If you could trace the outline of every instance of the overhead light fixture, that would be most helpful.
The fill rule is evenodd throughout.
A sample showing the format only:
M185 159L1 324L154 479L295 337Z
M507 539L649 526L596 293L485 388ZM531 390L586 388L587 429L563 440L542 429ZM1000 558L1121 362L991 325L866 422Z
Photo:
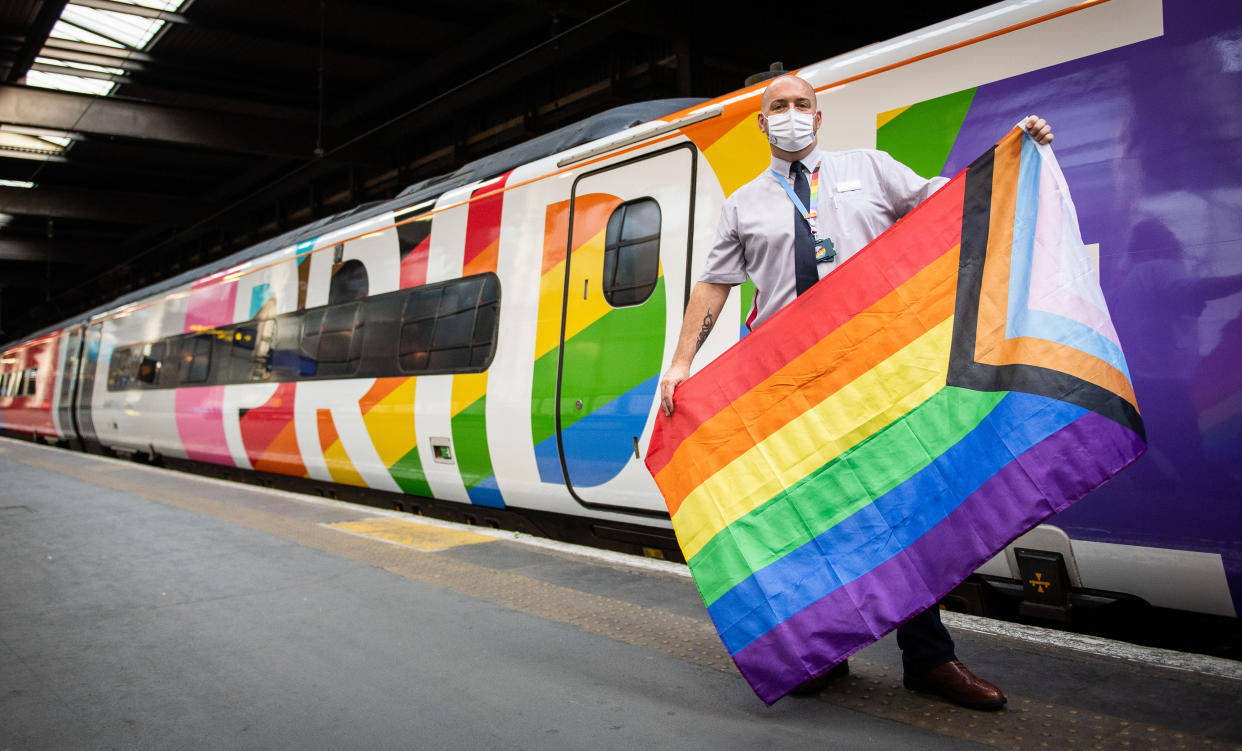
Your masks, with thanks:
M14 131L4 127L0 132L0 150L6 157L39 160L44 161L60 158L70 140L54 141L45 136L28 134Z
M35 187L35 183L31 181L12 180L0 179L0 186L6 187L30 189ZM0 213L0 217L7 216Z
M36 137L55 142L82 138L81 134L64 130L6 123L1 123L0 132L16 133Z

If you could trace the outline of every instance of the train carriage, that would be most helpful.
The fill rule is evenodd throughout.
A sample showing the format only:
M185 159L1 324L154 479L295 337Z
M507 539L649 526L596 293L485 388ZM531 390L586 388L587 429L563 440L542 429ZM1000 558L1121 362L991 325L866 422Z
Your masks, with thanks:
M755 124L760 85L707 102L653 102L608 113L409 188L395 199L301 228L5 347L0 382L0 425L13 433L115 452L290 478L326 493L494 524L526 524L543 532L676 556L667 513L642 460L656 413L658 376L671 357L689 290L702 268L725 197L767 166L768 150ZM1149 432L1151 452L1123 476L1028 535L980 570L997 585L1022 579L1024 549L1051 554L1072 591L1135 596L1157 606L1235 618L1242 587L1238 459L1241 442L1242 198L1242 10L1231 2L1137 0L1006 2L805 68L825 115L819 138L823 149L883 148L925 176L954 174L1031 110L1055 123L1056 146L1126 352ZM744 336L754 290L743 284L730 298L698 361L700 367ZM833 201L858 200L846 186L836 186Z

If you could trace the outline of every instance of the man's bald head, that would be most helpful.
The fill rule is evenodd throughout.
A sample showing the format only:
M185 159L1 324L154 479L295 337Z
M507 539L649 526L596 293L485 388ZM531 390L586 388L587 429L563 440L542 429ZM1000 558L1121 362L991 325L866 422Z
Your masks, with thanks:
M800 101L810 102L811 106L809 111L814 112L816 98L813 86L804 79L794 75L782 75L772 80L763 91L761 101L761 112L766 113L785 110L790 107L796 107L796 103ZM774 104L780 107L776 110L772 109Z

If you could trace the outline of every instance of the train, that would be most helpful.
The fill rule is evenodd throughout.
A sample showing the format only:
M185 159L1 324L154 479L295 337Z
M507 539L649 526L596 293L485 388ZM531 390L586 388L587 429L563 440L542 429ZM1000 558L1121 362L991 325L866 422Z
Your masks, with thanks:
M642 462L658 407L657 379L673 353L691 286L702 269L725 198L767 166L769 149L756 124L762 82L713 99L657 101L624 106L408 187L393 199L320 220L4 345L0 357L0 426L5 434L485 525L508 528L672 559L680 556L664 502ZM1028 614L1064 621L1091 604L1136 601L1158 608L1236 620L1242 591L1242 117L1242 8L1235 0L1012 0L804 67L825 117L818 138L823 149L880 148L925 176L956 174L1025 116L1036 112L1054 125L1056 150L1128 362L1148 434L1148 453L1118 477L1015 542L971 577L974 590L1018 599ZM701 367L745 336L754 286L735 288L695 363ZM1045 565L1063 586L1052 602L1030 589L1028 565Z

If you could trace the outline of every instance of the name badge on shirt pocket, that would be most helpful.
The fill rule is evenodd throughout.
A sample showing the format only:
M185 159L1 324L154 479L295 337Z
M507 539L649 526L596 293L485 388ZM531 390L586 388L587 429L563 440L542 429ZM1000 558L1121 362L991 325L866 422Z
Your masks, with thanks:
M836 187L837 193L844 193L862 190L862 185L861 180L856 179L842 181L837 183Z

